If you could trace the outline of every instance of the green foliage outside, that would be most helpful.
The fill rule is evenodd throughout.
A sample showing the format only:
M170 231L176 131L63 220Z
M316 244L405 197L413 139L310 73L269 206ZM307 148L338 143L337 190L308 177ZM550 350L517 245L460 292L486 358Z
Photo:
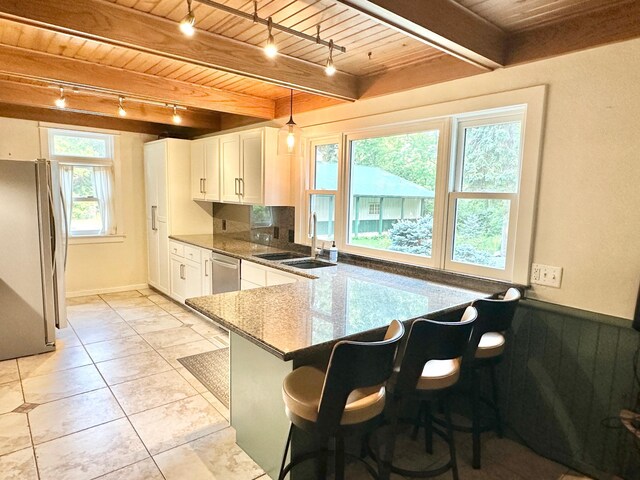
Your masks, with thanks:
M54 135L54 151L55 155L62 156L84 157L93 158L106 158L107 150L107 141L96 138L92 138L61 135Z
M96 194L95 190L94 175L93 167L87 167L73 166L73 194L74 198L95 198ZM97 201L85 201L79 202L77 201L73 203L72 220L94 220L99 214L99 206Z

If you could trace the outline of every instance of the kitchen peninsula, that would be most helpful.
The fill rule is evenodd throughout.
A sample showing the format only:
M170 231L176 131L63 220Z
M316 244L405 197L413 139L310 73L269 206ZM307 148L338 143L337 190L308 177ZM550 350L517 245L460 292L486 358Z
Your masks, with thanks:
M336 266L315 269L294 283L187 299L187 305L230 331L230 369L231 423L237 433L237 442L272 478L276 478L288 426L281 395L282 379L293 369L305 364L325 362L334 344L341 339L371 339L382 333L391 320L398 319L408 324L412 319L423 316L437 317L462 308L476 299L490 296L500 290L474 291L339 262ZM215 240L207 245L217 252L238 256L244 262L261 262L252 256L257 249L248 242L228 242L226 251L218 248L221 244ZM261 261L273 267L291 272L297 270L278 263ZM183 241L194 240L183 237L176 237Z

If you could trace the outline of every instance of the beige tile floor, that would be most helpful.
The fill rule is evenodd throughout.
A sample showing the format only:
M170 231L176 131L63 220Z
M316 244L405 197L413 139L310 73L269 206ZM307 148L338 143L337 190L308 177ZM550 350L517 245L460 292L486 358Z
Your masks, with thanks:
M264 473L235 443L235 433L228 423L229 411L201 384L176 359L228 346L228 337L224 331L151 289L68 299L69 327L59 332L56 352L0 362L0 479L81 480L99 478L104 480L205 479L241 480L266 479ZM460 477L464 480L503 480L580 479L562 466L542 458L514 442L489 437L483 444L483 470L470 469L470 448L468 439L458 439ZM399 440L399 460L409 467L425 461L421 446L405 437ZM348 479L370 478L358 464L348 466ZM436 454L444 455L444 445L436 445ZM437 478L450 479L450 473Z

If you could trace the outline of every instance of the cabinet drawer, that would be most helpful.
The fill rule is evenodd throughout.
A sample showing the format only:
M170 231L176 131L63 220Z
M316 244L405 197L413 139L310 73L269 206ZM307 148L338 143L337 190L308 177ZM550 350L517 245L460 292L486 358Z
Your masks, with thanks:
M252 289L261 288L261 286L253 283L246 280L241 280L241 290L248 290Z
M184 257L184 249L185 245L181 243L173 241L169 241L169 252L174 255L181 257Z
M242 261L241 272L241 279L250 282L259 286L266 286L266 267L250 262Z
M184 245L184 252L183 256L187 259L195 262L199 264L201 263L201 252L199 248L197 247L192 246L188 245Z

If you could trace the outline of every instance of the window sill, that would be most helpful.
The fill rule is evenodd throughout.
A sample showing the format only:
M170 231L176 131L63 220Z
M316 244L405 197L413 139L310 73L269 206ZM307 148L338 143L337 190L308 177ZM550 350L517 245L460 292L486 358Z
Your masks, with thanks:
M126 235L117 235L95 236L91 236L81 236L69 237L69 245L91 244L114 243L122 243L126 239Z

